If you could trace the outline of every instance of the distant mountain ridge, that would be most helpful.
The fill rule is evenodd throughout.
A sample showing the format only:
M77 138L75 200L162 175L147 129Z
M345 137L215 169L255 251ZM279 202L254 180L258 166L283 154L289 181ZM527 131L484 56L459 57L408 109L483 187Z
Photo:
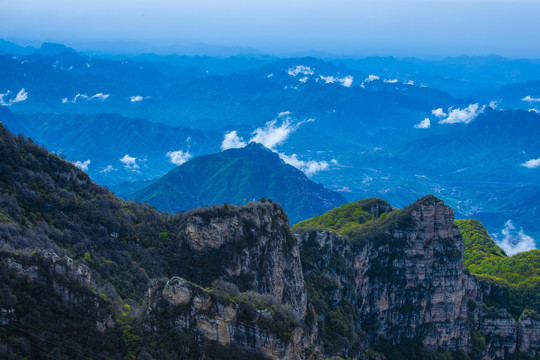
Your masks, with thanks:
M178 167L140 191L127 198L147 202L162 211L178 212L201 206L226 203L238 204L260 199L264 197L279 202L288 214L291 224L314 215L323 213L346 202L341 194L331 191L308 179L304 173L294 167L283 162L277 154L260 144L252 142L243 148L227 150L219 153L197 157Z
M50 151L65 155L67 161L91 161L84 170L97 182L103 185L117 184L127 180L136 181L159 178L175 167L166 153L180 150L191 156L200 155L217 151L223 130L206 131L196 130L184 127L175 127L158 123L154 123L142 118L129 118L114 114L98 114L94 115L74 114L34 114L12 113L5 107L0 107L0 121L14 133L23 133L38 143L47 146ZM126 154L133 158L134 164L123 164L121 160Z

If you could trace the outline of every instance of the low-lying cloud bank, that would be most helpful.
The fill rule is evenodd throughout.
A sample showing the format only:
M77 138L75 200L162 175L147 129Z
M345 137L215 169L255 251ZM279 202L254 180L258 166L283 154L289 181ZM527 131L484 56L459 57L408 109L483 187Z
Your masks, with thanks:
M80 99L88 101L95 100L103 101L110 97L110 94L108 94L98 93L91 96L85 95L87 94L83 94L77 93L72 100L68 100L68 98L64 98L62 99L62 103L75 103Z
M426 129L426 128L430 128L431 124L431 122L429 118L426 118L419 123L414 125L415 128Z
M348 88L352 86L354 79L354 77L349 75L344 77L325 76L321 75L320 75L317 81L320 79L326 83L338 83L342 85L343 86Z
M468 124L484 111L485 107L486 106L480 107L478 103L474 103L476 104L471 104L466 108L463 109L459 108L454 109L450 107L447 117L439 121L440 124L448 124L463 123Z
M302 171L307 175L312 175L321 171L328 170L332 164L338 164L334 159L331 163L325 161L307 160L303 160L299 159L297 154L287 155L276 150L276 147L284 143L290 135L302 125L306 123L314 122L314 119L308 119L298 122L292 121L291 112L287 111L278 114L277 118L268 122L262 127L258 128L252 132L249 140L244 140L244 138L239 136L237 130L233 130L225 133L221 146L221 150L227 150L233 148L240 148L245 147L248 143L253 142L259 143L277 153L284 162L297 168Z
M135 171L139 169L139 165L137 163L137 159L138 158L129 156L129 154L125 154L120 160L120 161L124 166L127 170Z
M491 101L489 105L485 105L481 106L477 103L471 104L464 108L456 108L452 107L448 108L446 112L441 108L433 109L431 112L436 118L441 119L437 122L440 124L455 124L459 123L468 124L481 114L483 113L485 109L489 106L493 109L497 109L498 105L498 101ZM425 118L421 123L414 125L416 129L417 128L426 128L430 126L430 122L429 118Z
M527 102L540 102L540 97L536 98L529 95L521 99L522 101Z
M531 237L525 234L522 228L518 231L510 219L505 224L504 228L501 232L503 236L502 240L496 242L505 252L509 257L518 253L536 249L535 240Z
M108 166L103 169L98 172L102 173L107 174L113 171L116 171L117 169L113 167L113 166L109 164Z
M11 106L16 103L22 102L28 99L28 94L23 87L17 94L14 98L9 98L11 93L10 89L9 91L8 89L6 93L0 93L0 106Z
M301 65L297 65L297 66L292 67L287 70L288 74L294 77L295 77L299 74L308 75L313 75L314 73L314 69L313 69L308 66Z
M540 158L536 159L531 159L527 161L526 162L521 164L521 166L532 169L540 167Z
M290 112L286 111L278 114L277 118L266 123L264 127L258 128L252 132L251 137L248 142L239 136L236 130L231 131L225 134L221 146L221 150L226 150L232 148L240 148L245 146L250 142L254 142L259 143L272 150L275 150L275 147L283 143L288 138L290 134L297 130L299 126L305 123L314 121L314 119L309 119L299 122L294 123Z
M225 150L235 148L241 148L246 146L248 144L242 139L244 138L239 137L236 130L234 130L229 132L224 135L224 138L221 144L221 150Z
M319 161L311 160L305 161L298 159L297 153L290 156L282 153L278 153L281 159L286 163L300 170L309 176L321 171L327 170L330 166L329 162L323 161Z
M171 163L176 165L178 166L183 164L189 160L192 156L192 154L188 152L190 151L176 150L178 151L170 151L166 153L166 155Z

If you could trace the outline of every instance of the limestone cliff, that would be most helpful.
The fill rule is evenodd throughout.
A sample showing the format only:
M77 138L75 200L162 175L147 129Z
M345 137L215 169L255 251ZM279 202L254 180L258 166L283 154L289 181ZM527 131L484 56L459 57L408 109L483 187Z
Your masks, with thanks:
M177 274L195 283L209 287L213 281L220 279L236 284L242 292L250 290L260 293L272 294L279 302L290 304L302 317L306 314L307 299L302 271L298 244L288 228L288 217L278 204L264 203L253 203L242 207L228 205L215 208L206 208L193 210L186 213L179 235L179 250L181 258L178 264Z
M454 223L454 212L440 200L432 196L428 196L401 210L396 210L384 216L375 215L378 219L359 225L346 238L329 231L298 229L295 234L301 243L301 254L309 299L314 305L319 316L319 326L326 353L361 358L361 352L381 341L399 344L408 340L418 341L428 348L470 353L473 347L472 335L482 338L484 346L476 356L483 359L503 359L518 351L534 357L540 347L537 318L527 313L518 322L503 309L488 309L483 304L483 291L475 277L465 271L463 263L463 243L461 235ZM319 288L325 288L324 295ZM333 326L334 321L341 326Z
M453 211L439 200L430 196L422 199L405 209L391 213L383 219L376 220L358 231L362 233L362 238L351 241L326 231L320 232L303 231L297 234L302 243L302 254L316 262L316 266L306 271L306 278L318 271L337 283L335 293L331 296L332 302L337 303L349 298L355 311L357 333L366 335L365 346L382 338L397 344L404 339L419 339L428 347L450 350L469 349L466 295L463 266L463 243L458 229L453 226ZM342 267L336 267L334 263L343 263Z
M202 347L206 341L216 342L223 346L235 345L255 357L273 359L319 359L321 354L317 350L314 334L305 330L303 321L294 310L276 302L272 305L263 301L258 294L219 294L209 289L205 289L179 277L174 277L168 280L154 281L149 291L149 303L143 321L145 332L173 331L179 334L190 332Z

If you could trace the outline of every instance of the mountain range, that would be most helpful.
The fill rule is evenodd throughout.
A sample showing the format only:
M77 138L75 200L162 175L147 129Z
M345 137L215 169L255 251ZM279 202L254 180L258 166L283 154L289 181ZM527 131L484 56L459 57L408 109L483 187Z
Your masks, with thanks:
M290 359L320 360L333 357L364 359L533 359L540 354L540 319L538 315L538 249L510 257L494 244L479 222L469 221L454 223L454 211L433 195L424 196L401 210L376 197L346 204L289 228L287 215L277 203L253 202L240 206L232 204L195 209L183 213L163 214L144 204L123 201L95 183L82 170L35 144L23 135L15 136L0 124L0 345L2 358L79 358Z
M252 142L243 148L227 150L219 153L197 157L174 169L164 176L139 191L127 196L128 199L149 203L161 211L175 212L184 211L197 207L223 203L240 204L265 198L270 202L277 200L288 214L290 223L295 223L299 221L327 211L344 203L345 200L341 194L326 189L321 185L313 182L301 171L283 161L278 154L260 144Z
M540 66L536 60L513 60L495 56L450 58L437 60L382 58L348 59L318 59L310 57L285 59L257 55L219 58L174 55L92 56L58 44L45 44L41 49L21 48L3 42L0 71L0 92L3 100L2 122L16 133L22 132L37 142L81 165L96 182L114 188L141 189L136 183L128 185L125 181L155 181L189 158L215 153L222 148L224 137L234 131L240 144L255 140L289 158L296 159L298 168L306 172L305 163L327 164L307 174L310 179L340 193L349 201L374 196L383 197L397 206L404 206L426 193L436 193L457 211L457 217L480 217L490 233L502 238L502 231L509 220L526 234L540 241L540 227L537 214L540 200L535 189L539 186L537 160L540 156L538 116L535 112L540 96L537 84Z

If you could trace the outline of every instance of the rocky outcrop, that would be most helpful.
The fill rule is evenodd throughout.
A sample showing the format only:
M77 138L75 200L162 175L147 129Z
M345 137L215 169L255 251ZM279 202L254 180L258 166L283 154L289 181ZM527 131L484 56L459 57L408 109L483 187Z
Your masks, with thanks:
M329 273L339 283L341 288L352 288L345 296L351 296L357 312L357 331L365 331L370 344L382 338L396 344L405 339L420 339L427 347L452 351L470 349L465 280L463 261L463 243L458 229L453 224L454 212L439 199L428 195L406 209L391 213L384 219L367 225L363 237L352 242L327 232L305 232L298 235L302 243L302 255L310 237L325 254L319 260L320 271ZM345 272L339 274L331 264L336 261L345 262L343 269L354 268L353 278ZM341 301L336 295L335 300Z
M537 314L532 314L526 311L521 317L518 324L517 329L517 347L520 352L527 354L531 356L540 356L540 316Z
M533 356L540 350L540 318L533 313L525 313L518 322L504 309L487 308L483 303L485 296L491 296L498 290L486 283L481 286L477 278L464 269L463 258L464 246L460 232L454 225L454 212L440 200L432 196L428 196L403 209L391 212L374 210L372 214L378 218L383 212L389 215L361 226L350 240L329 231L297 230L296 235L301 244L301 252L308 291L314 292L316 296L310 296L320 314L336 311L341 312L349 311L349 318L354 319L354 331L339 334L360 344L362 350L383 339L397 345L406 339L420 340L427 348L470 352L472 348L471 334L477 334L481 337L484 348L475 350L481 359L504 359L517 351ZM317 291L323 285L325 289L327 297L323 303ZM323 341L328 345L332 340L323 332ZM326 352L337 350L327 346Z
M60 257L50 251L46 250L30 255L12 254L5 252L0 252L0 268L11 273L22 282L32 283L33 287L41 289L41 295L44 300L59 297L64 306L70 309L85 309L86 317L95 321L96 327L99 331L103 331L112 324L112 317L109 305L93 290L91 270L84 264L75 265L72 259L66 256ZM2 309L2 312L9 312L14 319L28 314L20 314L11 309Z
M298 318L296 323L287 323L285 328L276 322L282 321L276 313L280 311L280 307L276 306L262 309L245 308L249 305L249 298L226 298L178 277L174 277L165 281L154 281L149 291L149 303L146 314L143 320L145 331L158 332L164 327L170 327L180 334L190 332L203 341L214 341L223 346L235 345L250 353L264 358L275 359L319 359L313 334L308 333L304 330L302 321Z
M518 322L504 309L488 308L483 305L472 311L474 318L472 326L473 331L477 331L483 336L485 343L485 350L484 348L479 357L486 360L493 359L504 359L517 352L531 356L535 356L540 354L540 318L536 313L524 312Z
M251 290L259 293L272 294L279 302L290 304L302 317L306 314L307 299L302 271L298 244L289 231L287 215L278 204L257 203L239 207L229 205L213 208L196 209L185 213L185 226L179 236L182 258L178 265L178 274L198 284L209 287L215 280L220 279L237 284L241 291Z
M395 344L404 338L420 338L427 347L449 350L468 349L469 343L465 289L464 283L463 244L459 230L454 225L454 212L439 199L429 196L424 198L404 210L386 224L382 224L372 239L363 246L354 259L357 272L359 294L362 299L361 316L361 323L363 327L375 318L377 323L371 334L388 338Z
M63 287L60 284L71 281L74 281L85 287L90 286L92 277L90 269L86 265L82 264L75 266L72 259L66 256L60 257L50 251L45 250L33 255L33 262L25 257L15 256L8 256L7 253L3 260L8 268L13 270L21 277L27 278L29 280L38 280L45 281L48 275L53 278L53 285L59 288Z
M515 319L504 309L486 309L485 307L481 307L477 326L478 330L484 335L486 342L486 349L483 358L488 359L503 359L516 351L517 343L517 328Z

